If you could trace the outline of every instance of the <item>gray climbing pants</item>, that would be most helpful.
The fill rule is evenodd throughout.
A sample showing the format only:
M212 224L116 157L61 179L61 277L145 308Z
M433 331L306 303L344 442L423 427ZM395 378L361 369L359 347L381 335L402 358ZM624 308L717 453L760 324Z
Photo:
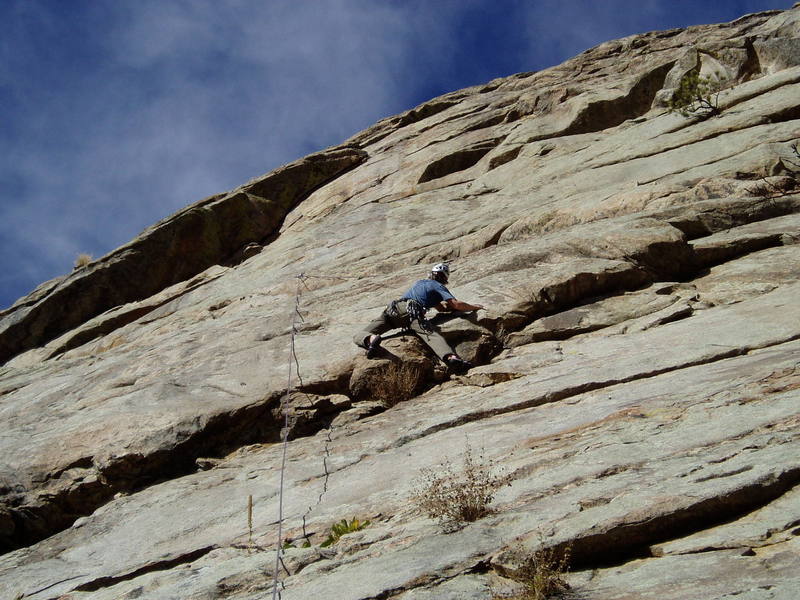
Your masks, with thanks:
M372 321L361 331L354 336L354 343L361 347L366 347L369 336L381 334L392 329L409 329L416 335L442 360L448 355L455 353L443 336L432 326L432 331L427 331L421 327L418 321L411 321L408 315L405 301L400 299L397 303L398 316L390 315L387 310L383 311L380 316Z

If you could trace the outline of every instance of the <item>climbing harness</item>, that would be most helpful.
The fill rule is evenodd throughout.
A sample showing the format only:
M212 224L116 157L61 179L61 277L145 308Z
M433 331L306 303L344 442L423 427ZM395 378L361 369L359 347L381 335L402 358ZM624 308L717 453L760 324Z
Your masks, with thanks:
M433 331L433 327L425 316L426 310L419 302L413 299L398 299L390 302L385 310L386 315L391 318L398 319L408 317L408 324L403 327L404 331L410 329L412 321L416 320L422 329L429 332ZM403 314L397 305L402 302L406 302L405 314Z
M411 299L407 299L407 312L412 323L415 319L419 323L421 328L425 331L429 332L433 331L433 327L425 316L427 310L418 301Z
M387 316L391 317L396 319L401 317L400 311L397 305L403 300L392 300L387 306L385 310Z

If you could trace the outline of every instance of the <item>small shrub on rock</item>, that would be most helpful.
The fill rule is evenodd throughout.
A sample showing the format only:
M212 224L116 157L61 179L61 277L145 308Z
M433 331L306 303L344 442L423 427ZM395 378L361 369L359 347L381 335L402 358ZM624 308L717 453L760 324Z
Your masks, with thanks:
M379 402L386 408L390 408L413 397L419 390L423 382L424 375L422 366L417 363L392 363L386 368L376 372L371 378L370 384L373 399Z
M508 482L508 477L494 474L492 463L484 460L483 456L474 457L472 451L469 447L465 450L463 467L457 468L448 460L443 461L437 468L422 470L415 494L415 502L429 517L438 520L446 531L455 531L467 523L475 521L491 513L490 504L499 488Z
M668 105L670 112L677 112L685 117L711 117L720 113L718 102L719 92L724 88L722 80L708 77L701 77L698 71L691 71L682 78Z
M92 261L92 257L90 254L82 253L77 256L74 262L74 268L79 269L83 268L89 265Z
M370 524L369 520L361 522L357 518L353 518L349 523L346 519L343 519L339 522L332 525L330 535L325 541L320 544L321 547L328 547L336 543L343 535L362 530Z
M514 572L513 577L522 587L522 591L513 595L496 595L495 600L505 599L512 600L545 600L549 598L563 597L570 588L563 576L568 570L570 554L567 548L562 554L551 548L546 548L531 552L523 552L517 553L517 559L519 566Z

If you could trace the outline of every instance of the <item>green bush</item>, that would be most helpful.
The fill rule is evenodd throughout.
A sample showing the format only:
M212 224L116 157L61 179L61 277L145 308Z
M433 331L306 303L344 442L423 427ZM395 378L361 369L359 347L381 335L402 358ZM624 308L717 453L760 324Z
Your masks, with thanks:
M681 80L668 105L670 112L677 112L686 117L709 117L719 114L718 97L719 93L723 88L723 82L719 79L707 77L701 77L698 71L694 70L686 74Z
M320 547L328 547L337 542L343 535L361 530L368 526L371 522L369 520L362 522L355 518L353 518L349 523L345 518L331 526L331 532L329 536L325 541L321 543Z

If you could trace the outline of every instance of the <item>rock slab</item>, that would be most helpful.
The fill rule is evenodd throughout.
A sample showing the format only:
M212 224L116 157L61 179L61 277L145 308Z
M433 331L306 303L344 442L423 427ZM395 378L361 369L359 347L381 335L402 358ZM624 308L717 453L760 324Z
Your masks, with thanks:
M607 42L545 72L520 74L442 96L377 124L341 144L186 208L87 268L43 285L0 317L0 598L50 600L266 598L278 579L283 600L323 596L345 600L486 598L520 589L519 556L544 548L573 557L567 578L575 596L604 600L628 598L796 598L800 585L798 427L800 423L800 245L800 171L794 146L800 139L800 8L745 16L731 23L644 34ZM461 299L488 306L477 314L439 315L434 321L457 351L478 364L465 376L450 374L415 337L399 332L386 341L381 357L369 362L350 338L435 262L451 261L451 290ZM419 504L433 473L469 474L467 452L504 484L493 487L487 516L446 530ZM686 118L665 108L682 79L691 72L726 78L717 116ZM323 547L334 524L355 519L370 524Z

